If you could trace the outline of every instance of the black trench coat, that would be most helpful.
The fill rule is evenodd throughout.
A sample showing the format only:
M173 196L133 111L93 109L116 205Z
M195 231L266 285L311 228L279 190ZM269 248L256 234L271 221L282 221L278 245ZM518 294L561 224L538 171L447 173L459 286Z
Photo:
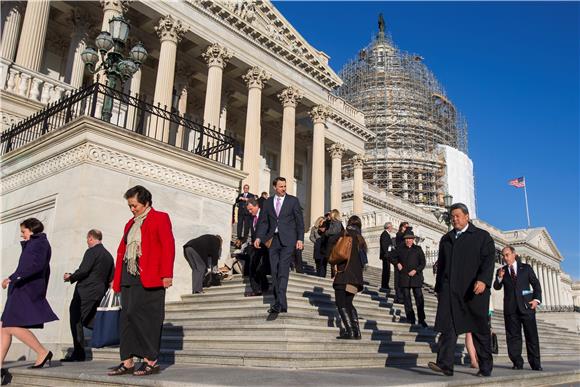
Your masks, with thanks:
M425 255L421 247L413 244L409 249L406 245L401 245L394 253L392 257L392 261L395 266L395 270L398 270L397 265L399 262L403 267L400 273L399 286L403 288L422 287L423 283L423 271L426 265ZM417 273L412 277L407 274L412 270L416 270Z
M481 333L489 332L488 317L490 290L494 269L494 262L495 248L493 240L488 232L478 228L470 223L467 230L457 239L453 230L442 237L439 247L438 266L435 289L438 299L438 306L434 330L441 331L453 323L457 335L468 332ZM475 295L473 288L476 281L483 281L486 285L486 289L481 295Z

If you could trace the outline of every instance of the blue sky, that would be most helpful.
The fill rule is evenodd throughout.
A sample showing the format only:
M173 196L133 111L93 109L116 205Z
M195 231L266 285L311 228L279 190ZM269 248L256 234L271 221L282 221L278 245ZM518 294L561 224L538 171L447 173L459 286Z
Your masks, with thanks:
M579 29L580 3L525 2L309 2L286 1L274 3L285 17L313 46L331 56L330 64L336 72L362 48L368 44L377 30L378 13L383 12L387 30L400 49L419 54L443 85L449 97L466 117L469 125L469 154L474 163L477 209L478 217L504 230L524 228L526 224L523 190L510 187L506 181L521 176L526 176L531 225L546 227L565 258L562 268L576 279L580 279L579 137L580 125L580 33Z

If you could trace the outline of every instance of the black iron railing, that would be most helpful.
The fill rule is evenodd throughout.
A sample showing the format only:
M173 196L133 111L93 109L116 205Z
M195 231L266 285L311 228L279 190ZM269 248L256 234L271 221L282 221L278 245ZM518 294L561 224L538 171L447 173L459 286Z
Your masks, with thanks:
M108 122L116 126L222 163L231 166L235 166L235 158L237 149L234 138L196 122L185 115L178 114L146 102L143 98L136 98L110 88L98 82L87 87L74 92L68 96L47 106L33 115L14 125L8 130L2 133L0 139L2 155L19 148L50 132L57 130L78 117L89 116ZM107 120L103 119L102 108L107 100L112 103L111 117Z

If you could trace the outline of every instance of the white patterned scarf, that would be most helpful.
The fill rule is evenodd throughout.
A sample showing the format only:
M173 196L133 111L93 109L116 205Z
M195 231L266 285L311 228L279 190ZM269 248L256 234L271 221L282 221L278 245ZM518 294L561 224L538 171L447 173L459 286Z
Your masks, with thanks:
M141 227L144 221L151 209L149 206L142 214L134 217L134 222L127 234L127 239L126 250L124 260L127 264L127 269L128 273L135 276L139 275L138 264L138 258L142 255L141 248L141 241L142 237L141 232Z

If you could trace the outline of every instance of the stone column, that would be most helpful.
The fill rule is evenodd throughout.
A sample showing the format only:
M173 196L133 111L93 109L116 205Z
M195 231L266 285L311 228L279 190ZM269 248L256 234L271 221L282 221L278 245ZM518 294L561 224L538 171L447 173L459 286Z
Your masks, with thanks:
M557 278L556 271L554 270L550 270L551 277L552 281L552 289L554 301L554 305L557 306L561 306L559 298L557 283Z
M66 78L67 82L76 89L80 88L82 86L84 73L85 69L85 65L80 55L87 46L86 41L88 37L88 30L90 27L90 17L80 8L77 7L73 9L70 21L73 26L73 31L71 34L71 42L69 47L67 63Z
M542 265L542 270L543 286L542 284L546 297L546 306L551 307L553 304L553 300L550 288L550 282L548 274L548 269L546 265Z
M357 215L361 215L363 211L363 168L366 157L362 154L358 154L352 158L354 170L353 173L353 213Z
M287 191L294 196L296 193L296 188L294 184L295 139L295 117L296 107L298 103L303 97L303 93L295 87L290 86L277 95L283 106L283 115L280 160L280 175L287 178Z
M160 39L161 43L154 96L154 104L165 110L171 111L176 61L177 45L185 32L180 21L175 19L170 15L161 18L155 30ZM169 138L169 122L161 119L152 119L152 127L149 129L154 131L153 137L166 143Z
M29 1L27 5L16 57L16 63L21 66L31 70L35 72L39 72L42 62L45 42L50 10L50 0L37 0L35 1Z
M313 121L312 163L311 186L311 192L310 199L311 203L310 220L310 225L313 225L315 221L319 216L323 216L325 211L324 202L325 168L325 122L329 115L329 109L325 106L319 105L312 108L309 114Z
M558 306L559 305L563 306L566 305L564 294L562 292L562 288L561 281L560 272L556 271L554 272L555 278L556 290Z
M342 158L346 149L344 145L340 143L334 143L327 149L330 153L331 158L332 162L331 179L331 193L330 197L331 205L331 209L338 209L342 214L341 197L342 192L341 188Z
M218 128L220 133L225 133L227 126L228 106L231 101L231 98L233 94L233 90L228 90L224 93L222 93L221 104L220 115L219 120L219 124Z
M243 169L248 175L243 183L249 185L251 190L259 188L260 164L261 125L260 119L262 90L264 85L272 76L264 70L258 67L253 67L246 72L242 77L248 88L248 96L244 146Z
M208 66L208 71L204 112L204 125L211 127L219 127L219 123L221 106L221 94L223 70L233 55L224 47L216 43L207 47L206 51L202 55Z
M188 93L188 88L185 84L180 86L179 92L178 109L179 115L183 117L187 113ZM176 135L176 139L175 144L178 148L186 149L187 147L184 140L187 139L187 136L184 136L186 128L182 125L179 125Z
M9 3L5 3L5 9L3 9L7 14L5 17L4 27L2 33L2 44L0 48L2 57L10 61L14 60L18 44L20 33L20 28L25 6L20 2L11 2Z
M103 17L101 31L105 31L109 32L109 22L112 18L116 16L123 15L127 10L127 6L132 1L128 0L100 0L101 5L103 8Z

